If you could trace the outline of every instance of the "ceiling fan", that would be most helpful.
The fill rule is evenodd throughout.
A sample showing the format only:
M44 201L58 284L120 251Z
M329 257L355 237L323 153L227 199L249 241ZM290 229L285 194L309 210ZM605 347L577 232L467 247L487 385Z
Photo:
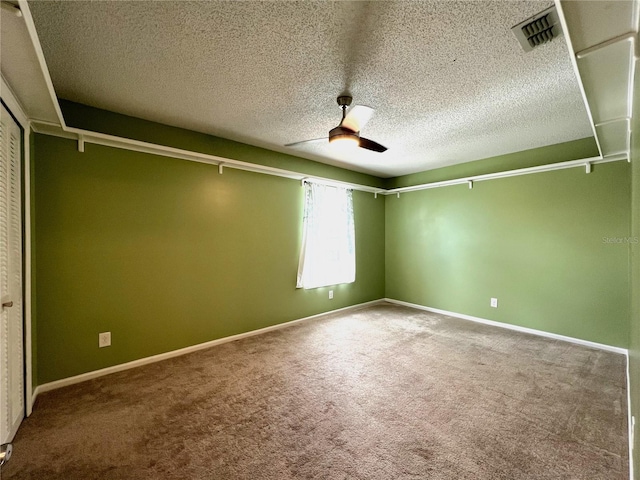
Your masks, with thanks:
M339 125L329 131L329 136L321 138L301 141L287 144L284 146L295 146L301 144L328 140L331 143L349 144L380 153L385 152L388 148L374 141L360 136L360 131L373 115L374 109L366 106L356 105L351 108L347 111L352 102L352 97L347 95L342 95L337 97L337 102L342 111L342 119Z

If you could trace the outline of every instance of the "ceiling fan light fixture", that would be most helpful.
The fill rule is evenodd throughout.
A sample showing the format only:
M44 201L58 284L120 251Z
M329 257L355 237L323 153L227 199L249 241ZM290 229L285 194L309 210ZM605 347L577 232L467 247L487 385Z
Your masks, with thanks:
M358 138L353 135L340 135L329 139L330 143L333 149L342 152L352 152L359 148L359 142Z
M359 136L357 133L345 128L338 126L330 131L329 136L329 143L341 150L351 150L357 148L359 145Z

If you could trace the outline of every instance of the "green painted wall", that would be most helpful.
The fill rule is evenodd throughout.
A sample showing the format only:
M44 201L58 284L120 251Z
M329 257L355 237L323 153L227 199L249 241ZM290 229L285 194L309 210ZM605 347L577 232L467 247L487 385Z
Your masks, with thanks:
M298 181L231 169L219 175L215 166L87 144L85 153L79 153L75 141L36 134L34 172L37 311L37 352L38 380L40 384L183 347L384 297L384 198L354 191L357 244L357 282L335 287L335 299L328 300L327 288L306 291L295 288L302 224L303 190ZM112 331L112 347L97 348L98 332ZM341 179L354 178L348 171ZM300 160L299 165L314 163ZM341 173L326 167L334 175Z
M394 299L621 347L628 346L629 312L628 243L606 243L603 237L621 239L629 238L630 190L629 164L625 162L597 165L589 175L579 168L479 182L470 191L465 184L386 197L386 296ZM499 299L499 308L495 309L489 306L491 296Z
M631 321L629 354L631 407L636 420L634 454L635 480L640 480L640 336L640 244L632 242L631 251L631 280L632 284L631 297ZM632 240L640 239L640 67L636 61L635 83L634 114L632 122L632 148L631 155L632 177Z
M455 186L375 199L373 195L355 191L358 273L356 284L335 287L335 300L328 301L327 288L308 291L294 289L302 224L302 187L292 180L229 169L220 176L214 166L87 144L85 153L79 153L75 141L35 134L33 153L34 288L37 292L34 314L34 369L38 384L310 315L387 296L392 298L608 344L627 347L629 334L629 245L603 240L630 236L630 166L623 162L596 166L590 175L575 169L475 183L474 189ZM592 138L394 179L385 180L197 133L152 123L63 101L66 122L74 126L332 178L378 186L407 185L592 156L596 154ZM112 331L113 347L97 349L97 333ZM488 307L491 296L499 297L499 309Z

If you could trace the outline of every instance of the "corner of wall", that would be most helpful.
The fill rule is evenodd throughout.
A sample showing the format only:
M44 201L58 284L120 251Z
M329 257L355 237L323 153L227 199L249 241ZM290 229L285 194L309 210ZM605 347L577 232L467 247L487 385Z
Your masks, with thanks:
M630 413L635 419L635 430L632 434L635 444L631 446L634 480L640 480L640 437L639 433L640 425L640 245L637 240L640 236L640 93L640 64L636 60L635 75L635 94L633 109L633 117L631 123L631 149L630 158L632 170L631 224L631 236L636 241L631 243L630 266L631 272L631 313L630 330L629 367Z
M32 387L34 390L34 399L35 397L35 390L38 384L37 327L36 288L36 243L32 240L29 245L31 257L30 271L31 295L30 301L31 305L31 316L30 320L31 326L31 344L32 366ZM29 219L32 238L35 231L35 224L36 220L34 195L35 195L34 187L35 169L35 136L37 135L32 129L30 137L29 186Z

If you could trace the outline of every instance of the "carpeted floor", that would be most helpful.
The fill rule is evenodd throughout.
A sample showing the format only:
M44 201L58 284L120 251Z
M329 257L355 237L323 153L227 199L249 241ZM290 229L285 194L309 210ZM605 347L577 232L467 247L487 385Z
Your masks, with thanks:
M628 478L625 360L623 356L402 307L385 304L300 324L40 395L33 415L24 422L14 442L14 455L2 472L2 479L73 480L108 479L457 479L557 479L612 480Z

